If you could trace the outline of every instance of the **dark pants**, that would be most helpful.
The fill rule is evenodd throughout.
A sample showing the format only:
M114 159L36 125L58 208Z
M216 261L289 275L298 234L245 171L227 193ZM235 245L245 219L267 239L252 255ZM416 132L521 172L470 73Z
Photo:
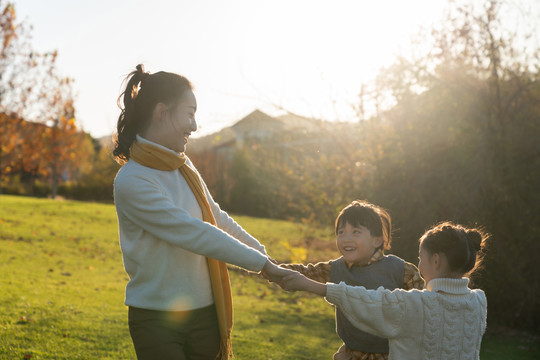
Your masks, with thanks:
M174 312L147 310L133 307L129 307L129 329L138 360L214 360L219 352L220 337L215 306L213 305L205 308L182 312Z

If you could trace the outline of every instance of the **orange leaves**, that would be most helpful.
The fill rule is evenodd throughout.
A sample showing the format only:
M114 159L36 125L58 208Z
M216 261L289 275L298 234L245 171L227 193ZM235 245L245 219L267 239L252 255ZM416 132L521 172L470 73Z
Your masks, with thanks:
M12 40L16 35L16 29L15 20L16 16L15 9L13 4L8 3L5 7L0 18L0 27L2 31L3 41L3 46L2 53L4 53L6 48L8 48Z
M72 172L71 168L76 169L79 160L91 156L88 150L86 135L78 130L76 119L71 116L61 116L54 122L52 127L40 123L24 121L16 116L0 113L0 173L4 176L16 173L22 170L33 175L46 177L54 173L53 169L56 167L56 173L64 175Z

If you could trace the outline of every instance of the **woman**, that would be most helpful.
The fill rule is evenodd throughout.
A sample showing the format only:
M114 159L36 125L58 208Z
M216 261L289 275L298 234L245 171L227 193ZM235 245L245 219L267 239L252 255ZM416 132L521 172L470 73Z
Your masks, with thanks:
M142 65L138 65L135 71L128 75L126 87L118 102L121 109L113 153L117 161L123 165L114 180L114 197L118 217L120 241L125 269L130 278L126 288L125 304L129 306L129 328L138 359L227 359L231 350L232 304L226 262L251 271L262 271L267 278L278 280L286 272L269 261L264 247L224 212L212 198L205 184L191 162L184 154L188 138L197 128L195 117L197 104L191 83L185 77L168 72L146 73Z

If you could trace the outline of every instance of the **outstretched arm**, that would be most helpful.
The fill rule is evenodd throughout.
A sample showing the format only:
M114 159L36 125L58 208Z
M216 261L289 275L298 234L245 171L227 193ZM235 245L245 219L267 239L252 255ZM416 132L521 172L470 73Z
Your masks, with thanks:
M312 280L297 272L293 272L293 273L285 275L278 284L285 290L290 291L304 291L312 293L321 296L326 296L326 290L327 292L326 284Z
M310 263L306 265L300 264L280 264L280 268L281 267L293 270L298 272L310 279L323 283L329 282L330 278L331 262L329 261L327 262L321 262L314 264Z
M421 276L418 269L414 264L405 261L404 268L404 280L403 289L407 290L416 289L422 290L425 286L424 280Z
M261 272L264 278L272 282L280 284L284 276L295 274L299 274L292 270L282 268L277 265L269 258L264 265Z

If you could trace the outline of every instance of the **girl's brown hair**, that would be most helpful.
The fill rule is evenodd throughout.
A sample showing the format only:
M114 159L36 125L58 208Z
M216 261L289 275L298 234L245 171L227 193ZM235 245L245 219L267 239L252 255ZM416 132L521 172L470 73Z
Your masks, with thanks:
M466 228L451 222L443 222L428 230L420 239L420 246L431 254L440 253L444 254L448 261L451 273L469 276L480 267L483 259L486 240L490 237L483 230Z
M338 229L348 223L353 226L357 226L360 225L366 227L370 232L372 236L383 238L383 242L382 249L387 250L391 249L391 219L387 211L382 208L365 201L356 200L342 209L335 222L335 233L338 234Z
M194 90L191 82L186 78L180 75L163 71L151 74L145 71L143 64L136 65L136 70L130 73L125 79L126 85L124 92L120 95L117 102L121 112L118 119L117 126L117 131L114 137L114 145L113 154L117 162L122 164L128 161L130 157L130 148L137 134L142 132L148 128L155 107L158 103L162 103L168 106L173 107L178 104L181 98L187 90Z

